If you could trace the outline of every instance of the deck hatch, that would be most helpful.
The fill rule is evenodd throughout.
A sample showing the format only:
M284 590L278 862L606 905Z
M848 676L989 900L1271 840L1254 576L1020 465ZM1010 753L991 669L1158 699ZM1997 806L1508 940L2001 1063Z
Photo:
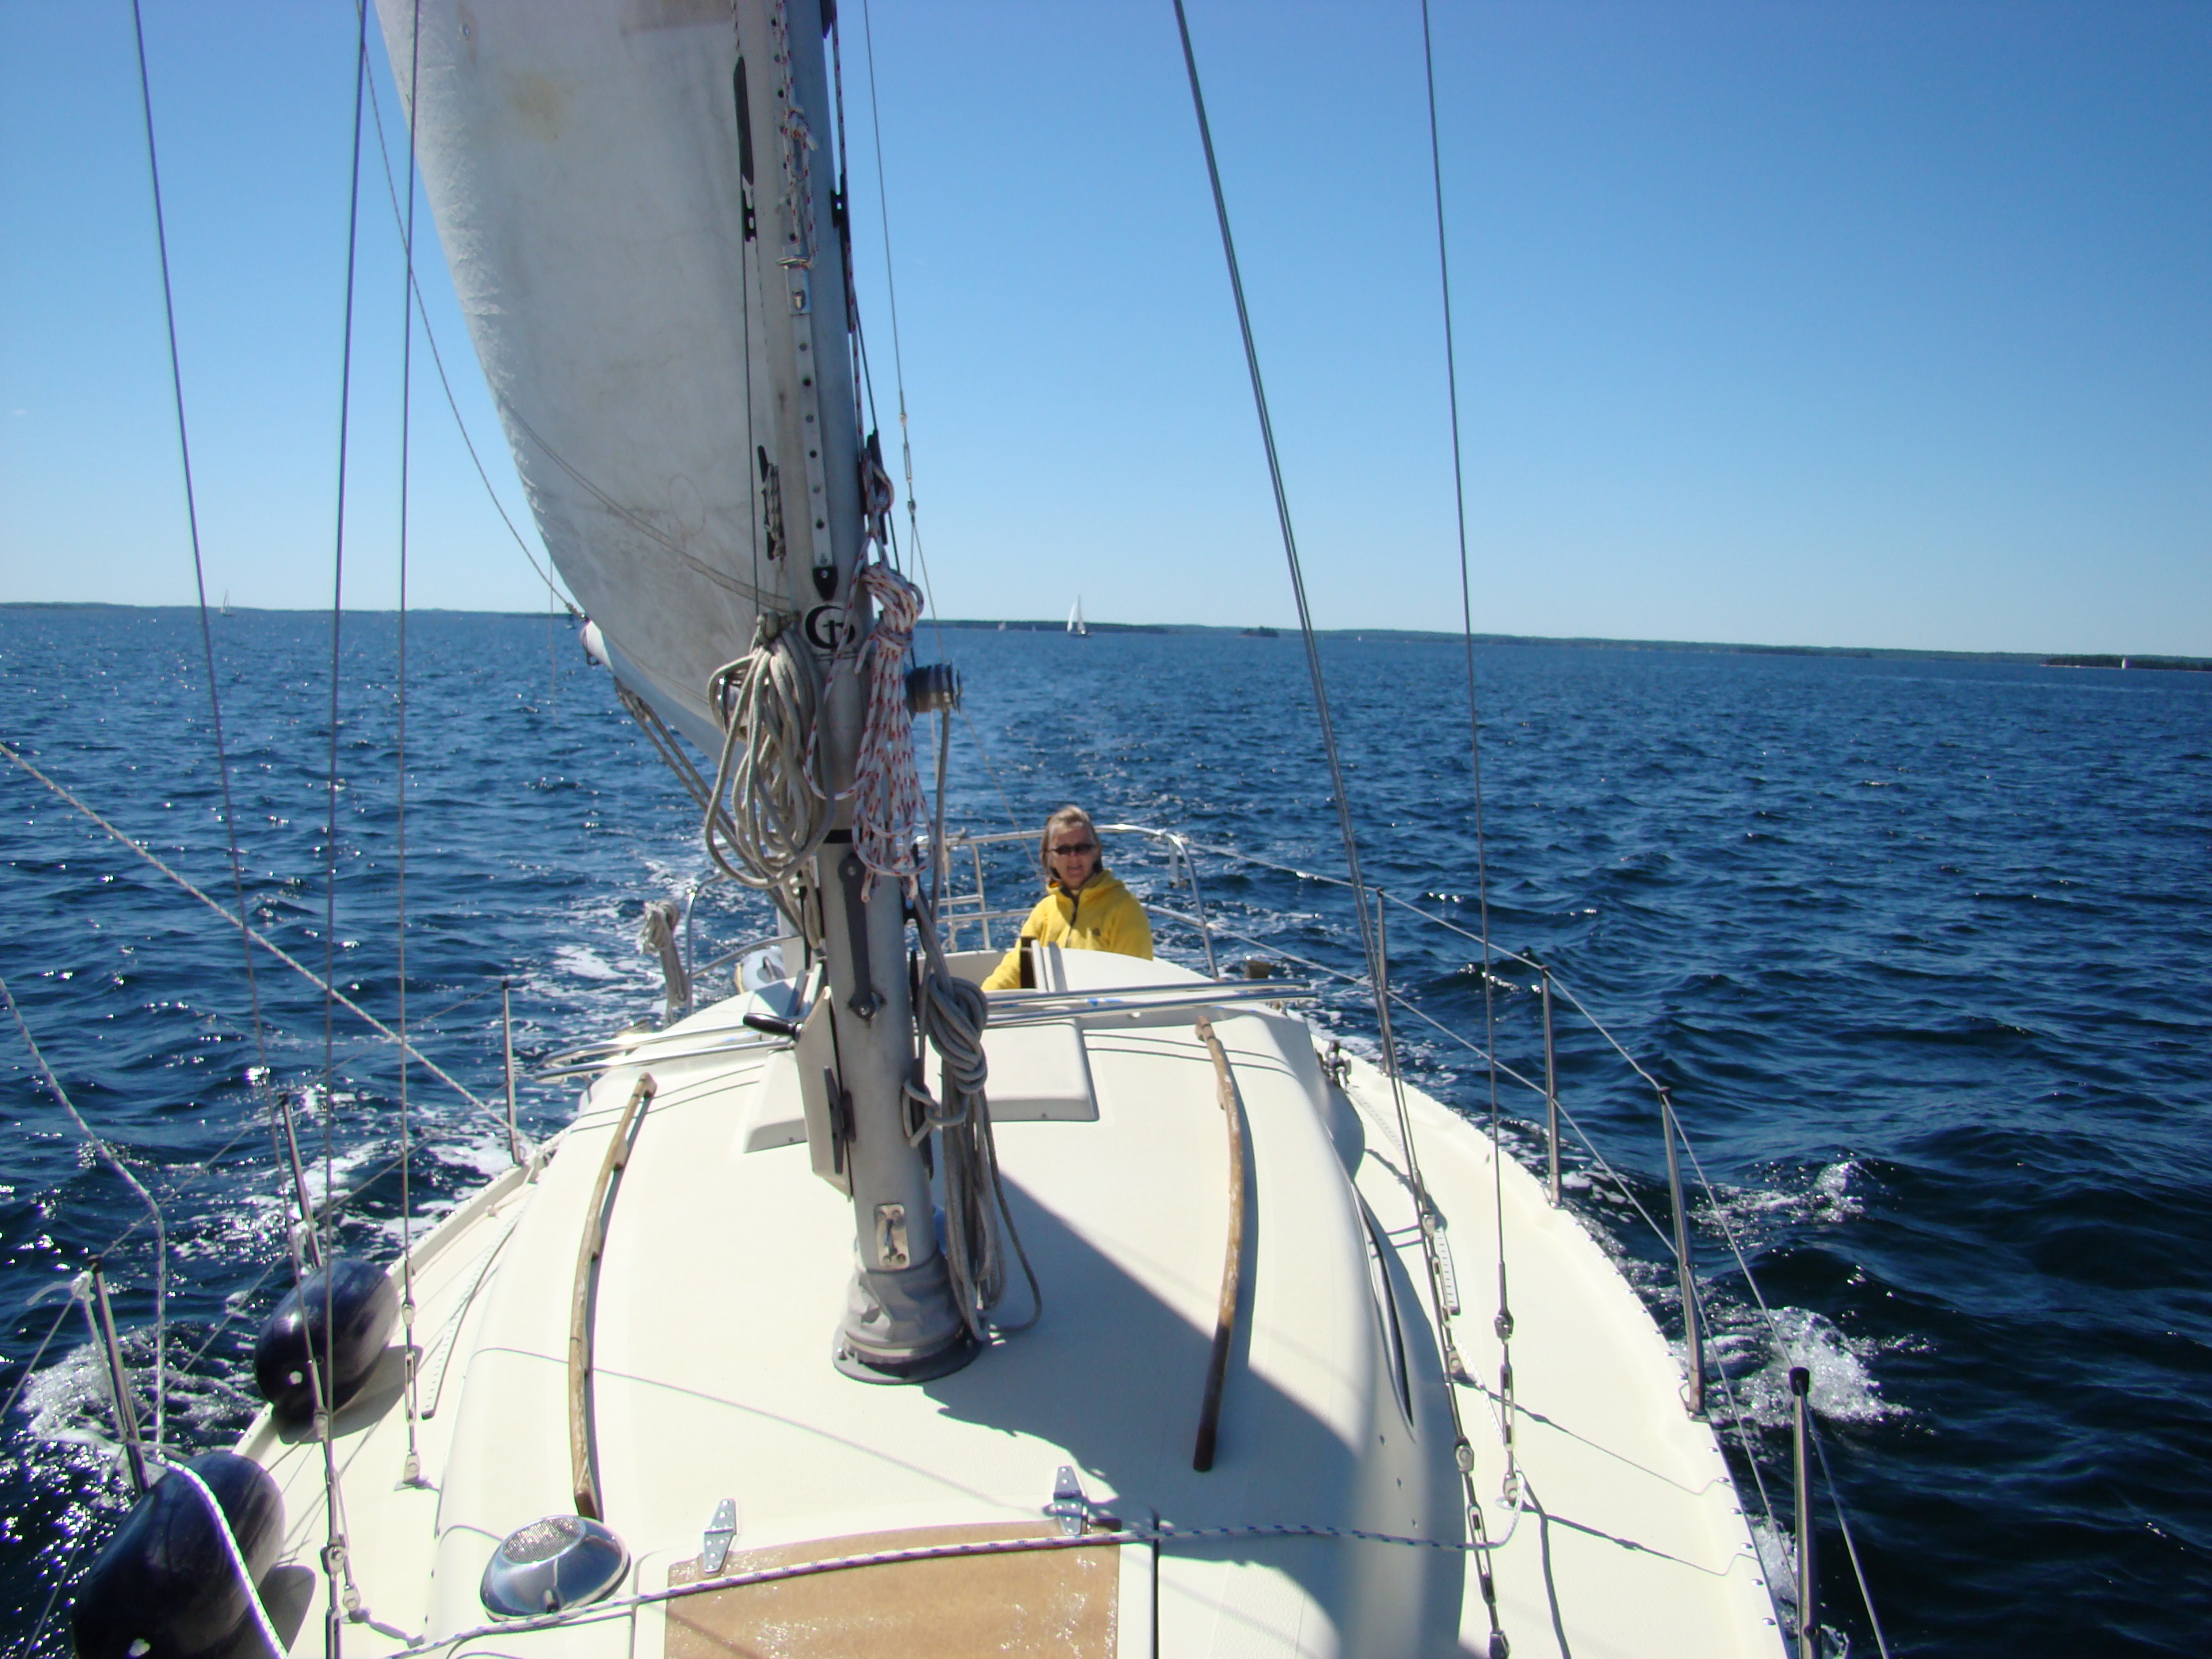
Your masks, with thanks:
M897 1654L903 1659L962 1659L984 1653L1070 1655L1078 1659L1113 1659L1117 1625L1120 1546L1083 1547L870 1565L672 1599L666 1605L665 1659L837 1659L857 1654ZM897 1530L731 1553L722 1571L732 1575L851 1555L1054 1534L1058 1528L1048 1523L984 1524ZM670 1587L698 1581L701 1564L694 1559L671 1566Z

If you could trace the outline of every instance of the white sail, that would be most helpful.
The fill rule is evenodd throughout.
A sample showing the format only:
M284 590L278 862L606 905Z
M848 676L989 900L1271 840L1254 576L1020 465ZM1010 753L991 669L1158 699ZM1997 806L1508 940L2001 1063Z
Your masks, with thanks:
M1082 613L1081 599L1079 595L1071 611L1066 626L1066 631L1073 635L1082 635L1088 634Z
M809 74L819 58L779 47L781 8L691 0L422 0L418 41L414 0L379 0L386 46L416 118L422 170L464 310L549 552L601 632L614 672L695 742L715 740L704 694L711 672L750 648L757 611L812 605L811 568L856 535L855 427L847 362L843 266L830 210L833 173L824 134L795 143L778 77ZM787 8L791 29L819 28L817 5L800 0ZM799 86L799 105L827 109L826 88Z

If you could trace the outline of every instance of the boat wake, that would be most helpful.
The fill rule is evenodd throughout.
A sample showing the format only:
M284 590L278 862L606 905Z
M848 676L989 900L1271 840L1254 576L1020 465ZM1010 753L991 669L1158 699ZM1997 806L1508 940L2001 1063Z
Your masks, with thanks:
M1706 1310L1717 1326L1709 1340L1708 1357L1729 1376L1729 1389L1713 1397L1717 1408L1732 1395L1738 1421L1787 1434L1793 1417L1788 1373L1801 1365L1810 1372L1809 1403L1820 1418L1832 1422L1870 1423L1908 1416L1906 1408L1884 1397L1870 1364L1885 1345L1849 1336L1823 1314L1788 1305L1773 1309L1771 1324L1759 1308L1735 1302L1711 1302Z

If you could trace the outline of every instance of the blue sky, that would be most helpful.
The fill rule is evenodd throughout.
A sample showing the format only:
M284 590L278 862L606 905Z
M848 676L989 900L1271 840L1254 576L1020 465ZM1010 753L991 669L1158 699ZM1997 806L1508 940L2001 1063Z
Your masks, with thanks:
M2212 652L2212 7L2199 3L1434 3L1477 628L1508 633L2037 651ZM923 532L944 615L1058 616L1079 593L1097 619L1285 624L1293 614L1170 9L1163 3L974 5L872 0L888 193ZM1456 626L1459 594L1417 3L1188 2L1318 622L1333 627ZM328 605L352 69L348 7L147 0L149 41L210 589L245 605ZM0 4L0 598L179 603L191 592L127 4ZM393 603L400 264L373 149L362 225L349 599ZM416 386L413 603L524 610L546 597L483 495L426 365ZM884 420L895 399L858 0L847 0L846 75L862 289ZM429 239L425 281L465 417L518 519L522 500Z

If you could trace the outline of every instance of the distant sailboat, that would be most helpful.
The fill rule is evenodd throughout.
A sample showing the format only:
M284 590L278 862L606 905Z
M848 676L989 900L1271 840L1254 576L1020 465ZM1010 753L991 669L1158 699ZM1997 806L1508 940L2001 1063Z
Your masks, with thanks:
M1066 627L1066 633L1080 636L1087 636L1088 630L1083 617L1080 596L1079 595L1071 611Z

